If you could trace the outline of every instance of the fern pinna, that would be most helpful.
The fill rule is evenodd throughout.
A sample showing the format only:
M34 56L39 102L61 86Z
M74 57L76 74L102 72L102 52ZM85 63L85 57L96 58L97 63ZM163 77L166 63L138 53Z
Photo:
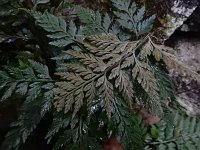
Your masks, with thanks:
M40 3L34 6L34 9L20 8L21 13L26 15L27 22L34 23L30 29L33 36L37 37L36 31L41 32L41 36L48 42L50 47L61 53L50 60L46 58L50 63L44 64L25 58L19 60L18 67L10 65L2 66L0 73L0 93L2 102L12 96L19 96L22 100L22 112L19 116L18 120L12 124L12 128L7 134L1 145L1 149L20 149L20 145L25 142L28 137L38 125L42 119L49 115L54 118L50 122L51 124L45 139L52 145L52 149L106 149L106 143L113 138L121 142L121 147L127 150L142 149L190 149L191 144L193 150L200 148L198 144L199 140L199 129L195 129L199 124L198 118L180 115L180 110L175 111L177 108L172 84L168 75L167 68L176 68L178 71L186 73L196 80L199 80L199 75L179 61L170 53L171 49L162 45L157 44L153 41L155 37L150 33L156 15L146 17L145 12L145 7L138 9L136 4L130 0L112 0L113 12L106 12L96 11L69 3L68 1L64 1L59 4L57 11L61 9L67 9L73 11L66 16L70 20L65 20L63 16L57 16L51 13L47 10L40 12L44 6L40 7ZM142 115L137 109L141 107L146 108L147 113L158 116L161 121L155 125L149 123L144 121L146 116ZM46 62L40 59L46 54L41 51L42 55L35 60L42 62ZM52 69L52 63L56 68ZM41 41L35 40L36 43Z

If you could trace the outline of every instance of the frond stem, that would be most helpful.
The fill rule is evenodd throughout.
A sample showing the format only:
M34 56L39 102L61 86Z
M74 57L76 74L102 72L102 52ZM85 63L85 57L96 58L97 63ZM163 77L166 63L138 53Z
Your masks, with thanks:
M177 139L172 139L170 140L157 142L147 143L150 145L157 145L164 144L172 142L173 142Z

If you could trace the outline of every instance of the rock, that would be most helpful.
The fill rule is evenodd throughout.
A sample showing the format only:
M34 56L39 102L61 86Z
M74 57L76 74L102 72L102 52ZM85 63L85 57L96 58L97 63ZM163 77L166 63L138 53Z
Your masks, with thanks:
M197 72L200 73L200 37L197 32L197 34L191 33L193 34L183 32L179 32L175 31L177 32L167 41L173 41L173 46L175 50L175 55L184 63ZM182 75L176 72L173 72L172 75L173 80L175 84L177 95L177 99L180 104L185 108L187 113L193 115L200 115L200 83L196 81L185 75Z
M162 0L158 1L154 0L155 1L151 4L156 4L156 8L157 7L156 10L160 10L159 13L155 12L158 16L157 17L162 26L162 28L163 36L165 40L169 38L178 28L182 26L187 19L193 14L198 7L200 3L200 1L198 0L166 0L168 1ZM187 26L183 26L183 30L187 30ZM150 7L151 5L149 5L150 8L151 10L151 7Z
M180 31L186 31L184 32L192 31L196 32L200 31L200 6L198 6L192 14L184 23L180 29L182 30Z

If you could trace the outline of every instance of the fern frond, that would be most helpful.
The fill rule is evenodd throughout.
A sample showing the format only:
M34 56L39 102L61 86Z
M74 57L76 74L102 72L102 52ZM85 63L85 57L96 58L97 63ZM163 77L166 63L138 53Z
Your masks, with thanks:
M35 11L31 10L33 11L26 11L35 19L35 23L39 26L42 27L46 32L47 30L47 38L48 36L51 40L49 44L60 47L64 47L74 42L73 39L75 38L77 31L78 33L76 26L72 20L68 25L62 17L55 16L51 14L46 11L42 14L43 13Z
M103 21L102 25L104 29L106 32L107 33L109 33L112 21L111 17L107 14L109 13L105 13L105 14L102 20L103 20Z
M75 109L74 113L78 113L77 112L80 108L80 107L83 103L84 96L83 91L86 91L86 96L90 99L93 100L91 99L95 96L95 92L93 88L94 81L97 75L95 73L91 72L91 76L93 77L88 78L88 75L85 76L83 75L85 70L82 72L80 71L84 69L78 70L82 76L82 78L80 75L69 73L63 73L66 78L69 81L67 82L58 82L56 83L57 87L54 91L59 96L55 98L58 100L55 104L59 111L60 110L65 107L65 111L66 113L71 109L73 104L75 103ZM63 76L63 75L59 73L59 75ZM89 99L88 101L89 104ZM65 92L66 91L68 92ZM90 93L91 92L93 93ZM89 98L90 97L92 98Z
M89 68L94 69L98 72L98 71L102 71L106 69L106 65L105 64L100 58L96 57L92 54L85 53L74 51L67 51L66 53L72 56L77 59L79 59L79 61L85 65L87 65Z
M8 35L19 30L29 28L32 33L30 37L37 37L27 43L21 35L19 45L12 41L17 48L25 48L26 51L33 48L42 53L42 57L34 58L42 62L47 61L49 65L52 63L41 50L46 49L39 39L44 43L49 42L49 47L59 51L65 49L61 54L53 58L60 67L51 69L55 74L54 78L57 80L52 80L47 66L31 60L27 62L19 61L20 67L0 66L0 102L7 99L15 94L22 99L22 106L18 120L12 124L12 129L8 133L0 148L6 150L19 149L21 144L26 142L27 139L47 113L52 110L54 114L51 126L46 136L47 142L52 144L55 150L63 149L82 150L97 150L97 144L99 149L106 149L108 139L112 139L113 134L122 144L124 149L137 149L142 150L147 144L146 149L200 149L198 142L200 138L199 131L199 122L197 118L193 118L179 114L167 116L171 109L167 109L173 104L174 92L165 67L174 68L191 75L194 79L199 79L199 74L197 74L181 63L177 61L175 56L167 52L167 47L161 46L152 42L150 34L143 36L151 30L155 16L147 17L145 11L145 7L137 8L136 3L131 0L111 0L114 12L106 12L96 11L71 4L68 0L58 1L48 1L50 5L46 6L37 7L38 11L22 9L17 10L15 9L26 5L27 1L7 0L2 0L0 3L0 28L0 45L10 46ZM159 130L152 124L157 121L147 120L150 115L141 114L145 123L149 121L151 125L147 130L141 118L134 112L138 105L146 108L158 116L162 121L158 124ZM31 17L27 17L23 12L21 20L26 22L14 27L19 19L15 18L20 10L25 10ZM30 2L36 4L34 8L40 3L46 3L46 0ZM70 7L74 15L66 16ZM25 27L30 21L35 21L35 24ZM168 97L173 102L168 105ZM52 14L47 11L49 11L59 15L57 16ZM150 136L145 139L148 132ZM166 124L173 123L170 127ZM46 35L45 39L40 35ZM56 4L53 9L49 8ZM37 31L43 31L38 34ZM69 18L67 21L64 17Z
M137 29L136 27L138 35L141 35L147 33L152 29L153 23L156 17L155 16L155 15L151 16L149 18L145 19L141 22L137 23Z
M141 50L139 55L141 59L145 59L152 54L152 53L154 49L154 47L153 47L151 39L149 38L148 40L143 46Z
M84 23L83 31L85 35L91 35L104 33L108 33L111 23L112 22L111 19L108 14L105 14L104 18L103 15L102 17L99 11L94 11L88 8L84 8L80 6L76 6L74 9L75 9L76 14L81 21L83 23Z
M115 97L122 96L124 100L126 100L128 105L131 107L134 101L133 97L134 93L133 81L138 82L147 94L149 98L145 100L141 100L143 104L144 104L153 112L160 115L163 113L162 109L163 101L160 101L163 96L159 89L159 85L155 77L155 74L153 69L149 62L149 56L153 55L158 62L162 59L165 61L163 55L155 55L155 52L158 51L155 47L155 45L148 36L143 39L139 41L128 42L124 42L120 41L117 37L111 34L101 34L103 35L90 36L84 38L83 44L88 51L87 52L79 51L67 51L66 53L70 55L72 60L76 59L76 63L68 63L64 66L71 70L68 72L56 73L64 79L68 81L62 84L58 83L56 90L58 96L55 105L61 111L64 107L66 112L70 111L74 104L74 113L76 114L83 104L84 104L85 98L88 104L95 97L95 93L99 93L100 99L109 116L112 111L112 102ZM138 48L141 47L141 51L137 54ZM124 72L125 67L128 71ZM63 93L64 91L68 91L67 93ZM164 51L163 54L167 54ZM115 93L117 89L118 93ZM90 100L86 99L90 97ZM143 60L138 59L139 57ZM77 63L80 67L78 68ZM87 93L81 92L83 91Z
M59 132L59 135L57 139L53 149L58 150L63 147L65 146L66 147L69 149L87 149L90 147L91 149L93 144L94 146L95 142L95 138L89 136L89 132L87 131L91 128L88 127L90 122L89 120L83 118L85 117L81 116L83 117L75 116L73 117L69 114L62 114L62 112L61 112L54 117L53 123L46 137L47 138L49 143L53 136Z
M85 38L85 47L90 51L93 53L94 53L99 56L107 55L112 56L111 54L110 54L112 50L114 54L117 54L124 51L125 53L125 49L128 49L128 45L130 45L134 43L135 42L124 42L120 41L116 35L108 34L100 34L102 35L93 36ZM104 56L105 58L106 60L106 57ZM88 41L88 45L87 43Z
M146 140L148 144L149 145L145 148L147 149L151 149L152 148L156 150L163 150L168 149L172 150L179 149L177 150L187 149L198 150L200 147L199 143L200 141L200 136L199 131L200 133L200 127L199 129L200 124L199 120L195 117L186 116L183 114L176 113L175 115L173 112L173 118L172 116L173 121L171 122L173 125L174 126L170 126L163 121L160 122L158 130L159 134L158 139L157 137L154 141L150 142L152 139L149 137L148 136Z
M113 132L117 134L121 139L121 140L124 144L124 148L127 149L134 149L138 148L139 149L143 149L144 145L144 140L146 132L146 128L145 128L142 120L136 116L138 114L136 114L131 110L130 110L128 106L124 104L122 100L118 99L116 99L113 101L114 105L114 110L113 114L111 118L112 128L113 126L115 127Z
M132 71L132 76L135 80L136 78L138 82L142 87L148 95L150 99L151 100L147 100L147 104L146 104L150 110L152 112L156 114L160 114L161 115L163 113L161 105L160 97L156 79L153 74L151 66L147 63L141 62L136 59L135 60L136 64Z
M111 116L112 108L113 108L112 106L112 102L114 99L113 85L108 81L105 75L104 75L98 79L96 85L96 87L99 87L100 98L102 102L102 104L105 108L105 109L107 113L109 118Z
M115 84L116 88L119 88L119 91L122 92L122 96L127 100L130 107L131 107L133 102L132 103L134 91L133 90L133 83L129 81L131 80L127 72L121 70L117 79L116 78Z
M19 116L18 121L13 124L14 129L10 131L7 135L5 140L1 146L5 149L13 149L13 148L17 149L19 145L25 142L28 137L37 126L46 113L51 109L53 101L54 95L53 89L54 85L53 85L51 77L49 76L49 72L47 66L38 63L31 60L27 63L27 67L21 66L18 68L11 67L7 67L2 71L0 72L0 76L2 80L1 87L5 92L4 92L0 100L4 100L11 96L15 91L23 96L26 96L25 102L24 102L22 107L23 113Z
M77 64L73 63L75 64L67 63L63 65L69 69L71 69L77 73L81 73L79 75L83 77L83 79L88 79L92 78L95 74L88 68L83 67L81 68L80 69L80 64L76 63Z
M117 18L117 20L123 28L129 29L129 31L131 31L135 33L137 37L143 34L147 33L151 30L152 26L153 23L155 19L155 15L154 15L150 17L145 19L145 7L143 7L138 10L137 11L137 7L135 3L129 0L128 1L118 0L112 0L113 4L119 11L114 12Z
M65 117L64 117L59 113L58 113L54 116L53 121L49 130L45 138L48 139L47 143L50 143L51 140L55 134L59 132L62 128L65 128L70 124L71 118L69 115L65 115Z
M159 70L157 66L153 66L155 67L152 67L154 74L155 77L157 82L158 88L160 93L159 93L161 98L164 100L166 100L168 98L173 98L175 95L175 91L172 81L171 81L169 76L166 72L166 71L160 69Z
M47 12L46 11L43 15L41 12L34 11L30 11L31 16L33 16L36 22L36 24L37 24L42 27L47 31L51 33L58 32L65 33L66 31L67 26L65 20L60 17L56 16L53 15Z
M43 96L39 97L33 101L24 103L22 108L23 112L19 117L17 122L12 123L12 125L13 129L7 133L6 137L2 144L0 148L10 150L15 149L17 150L22 143L25 143L29 135L30 135L40 122L41 120L47 112L48 112L52 105L53 99L53 92L50 88L50 91L45 92Z
M69 72L65 72L57 73L62 78L68 81L61 83L57 83L57 87L55 90L57 95L55 105L60 112L64 107L66 112L71 111L73 104L75 109L74 113L76 114L77 112L84 103L85 99L89 104L98 92L99 99L102 103L102 105L106 110L109 117L112 112L112 102L116 96L117 97L122 96L129 106L131 107L134 101L133 97L134 93L133 81L138 81L144 89L154 104L159 109L155 109L161 111L162 109L160 105L160 98L158 92L156 81L151 68L147 63L138 60L135 55L137 48L142 45L143 40L139 41L127 42L123 42L119 40L116 36L110 34L106 35L104 34L102 35L86 37L84 39L84 44L86 49L89 50L87 53L82 51L67 51L66 53L72 56L72 60L76 59L76 63L72 62L64 65L69 69ZM123 70L124 66L130 69L127 71ZM86 71L88 67L90 71ZM117 89L118 93L115 93ZM85 91L86 93L81 92ZM106 57L106 55L110 55ZM90 99L88 102L88 98Z
M140 23L138 22L142 21L143 18L145 14L145 7L143 6L142 8L138 9L134 16L133 17L135 23ZM135 5L135 7L136 7L136 6Z
M112 1L114 6L120 10L122 10L128 12L129 11L130 1L126 1L116 0L114 1ZM135 4L136 3L132 4L135 5ZM135 9L131 10L134 11L134 10ZM134 8L134 7L133 6L133 8Z
M0 78L1 80L0 85L3 92L4 90L4 92L1 96L1 100L4 100L11 96L14 92L18 92L23 95L27 94L27 99L34 99L38 96L41 91L42 85L41 83L50 82L52 81L49 75L48 68L45 66L36 62L30 60L29 63L30 67L22 69L13 67L5 67L5 69L1 71L0 72Z

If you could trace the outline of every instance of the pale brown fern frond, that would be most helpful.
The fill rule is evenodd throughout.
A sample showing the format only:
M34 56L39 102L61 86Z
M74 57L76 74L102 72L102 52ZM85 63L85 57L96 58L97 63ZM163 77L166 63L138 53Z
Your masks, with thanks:
M141 99L142 104L148 104L147 108L152 108L153 111L160 115L162 114L162 102L160 100L160 93L156 79L154 76L154 72L151 66L149 56L154 56L157 61L163 60L166 65L170 67L182 68L189 73L193 74L192 76L197 78L198 74L197 74L181 63L177 61L175 56L163 50L167 48L154 44L148 35L139 41L125 42L119 40L116 35L108 34L102 34L104 35L92 36L88 36L84 37L83 44L85 47L84 51L69 50L65 52L72 57L68 62L63 65L68 68L68 72L56 73L65 81L56 83L55 93L57 94L55 105L59 110L65 109L65 112L73 111L74 116L84 104L90 105L95 99L99 100L109 116L111 117L113 100L118 97L123 98L130 107L136 102L134 99L134 88L138 88L133 86L136 82L140 84L142 88L148 96L147 100Z
M112 108L113 100L117 97L122 97L127 103L131 108L134 102L134 88L133 84L137 79L137 82L141 84L142 88L148 93L150 98L154 100L159 104L159 99L157 86L150 66L146 63L139 60L135 55L137 49L142 46L145 41L147 40L148 36L143 39L139 41L127 42L120 41L115 35L108 34L108 35L103 34L103 35L85 37L83 43L87 51L66 51L66 53L70 55L72 60L77 60L75 61L70 61L64 64L69 70L69 71L65 73L58 73L65 81L56 85L59 86L55 89L57 97L55 104L56 107L59 107L58 110L65 108L65 113L73 109L74 114L76 114L84 103L90 104L95 98L101 101L102 106L104 107L109 117L112 112Z

